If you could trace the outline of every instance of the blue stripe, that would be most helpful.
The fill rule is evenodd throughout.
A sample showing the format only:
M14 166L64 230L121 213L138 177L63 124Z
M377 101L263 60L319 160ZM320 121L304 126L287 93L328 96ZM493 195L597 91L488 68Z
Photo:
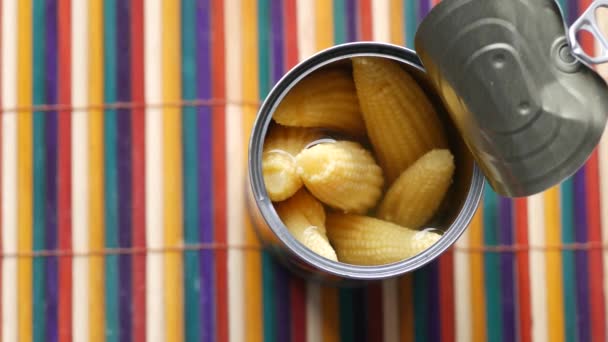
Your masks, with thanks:
M577 331L578 327L576 319L577 306L576 303L576 285L575 262L575 256L574 251L564 249L561 253L562 263L563 291L565 327L563 327L566 342L576 342L578 333ZM563 244L571 244L575 242L574 227L575 227L574 218L574 190L573 181L571 178L562 183L561 188L561 240Z

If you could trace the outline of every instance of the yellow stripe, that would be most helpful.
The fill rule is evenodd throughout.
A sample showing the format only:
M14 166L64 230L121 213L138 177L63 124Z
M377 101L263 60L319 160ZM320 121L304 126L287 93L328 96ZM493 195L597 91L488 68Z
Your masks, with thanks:
M18 189L19 193L18 200L18 251L24 253L32 252L32 217L33 213L32 194L33 189L32 160L33 137L32 132L32 111L23 111L18 113ZM17 102L19 106L31 106L32 101L32 0L20 0L18 8L18 71L18 97ZM18 258L18 296L19 300L18 313L19 341L32 341L32 258Z
M245 282L244 311L246 337L247 341L263 341L262 302L261 255L259 250L245 250L243 254L245 272L244 276ZM242 60L243 84L243 99L248 103L258 101L259 92L258 87L258 40L257 32L258 28L256 0L242 0L242 22L243 56L248 56ZM247 152L249 137L256 115L256 107L246 105L243 109L243 132L246 137L244 147ZM245 244L260 245L252 225L248 212L244 217L245 231ZM247 157L245 153L244 165L247 165Z
M181 109L173 107L163 109L164 162L163 167L165 181L164 185L165 241L167 246L176 247L182 243L182 203L181 118ZM171 0L163 0L163 8L162 57L163 101L168 102L175 102L180 100L180 35L179 31L180 13L179 1ZM170 252L165 255L165 290L166 312L166 326L167 342L183 341L183 325L182 262L181 254L177 252Z
M410 342L414 341L414 327L413 284L413 279L411 275L407 275L399 278L399 288L400 296L399 294L400 318L400 340L403 342Z
M104 148L103 137L103 110L90 110L89 115L89 185L90 189L89 208L89 246L91 250L99 250L104 248L104 191L103 172L104 168L103 159ZM103 5L101 0L91 0L89 8L89 101L90 105L101 105L103 101ZM89 256L89 282L90 286L89 307L89 337L91 342L100 342L104 340L105 313L104 300L104 256Z
M316 16L316 47L317 51L319 51L330 47L334 45L333 28L333 1L320 0L316 0L315 10Z
M470 258L471 288L476 290L471 292L472 320L473 341L486 341L486 314L484 290L484 275L483 252L471 252ZM473 218L469 228L469 243L471 247L475 248L483 246L483 211L481 206Z
M403 2L404 0L390 0L390 42L397 45L404 46L405 42L404 27L403 28L404 20L403 14L404 16Z
M335 342L340 341L340 333L339 310L338 289L334 287L329 287L323 286L321 289L321 308L322 336L323 342Z
M547 306L548 327L562 327L565 325L563 311L564 309L563 296L562 269L560 251L556 250L548 250L545 255L546 259ZM555 187L548 190L544 193L545 207L545 240L547 245L558 245L561 241L560 205L559 200L559 188ZM560 328L548 329L549 340L558 342L564 340L563 332Z

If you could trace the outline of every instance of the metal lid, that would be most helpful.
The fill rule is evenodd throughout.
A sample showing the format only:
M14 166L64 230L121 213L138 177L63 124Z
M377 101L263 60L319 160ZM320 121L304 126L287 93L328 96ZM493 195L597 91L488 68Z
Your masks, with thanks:
M416 34L415 46L433 84L442 98L455 124L492 187L500 194L513 197L528 196L545 190L559 183L579 169L588 158L603 134L608 114L608 85L587 65L600 60L573 56L566 34L566 28L558 4L552 0L442 0L422 22ZM591 27L595 22L579 20L579 25L572 30ZM596 1L595 6L608 6L608 0ZM583 49L573 51L580 56Z

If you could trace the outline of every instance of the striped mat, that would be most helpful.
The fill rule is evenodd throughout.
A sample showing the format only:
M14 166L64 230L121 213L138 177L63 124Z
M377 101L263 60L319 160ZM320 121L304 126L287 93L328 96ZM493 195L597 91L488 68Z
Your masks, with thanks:
M293 277L259 247L243 204L247 138L260 100L289 68L313 53L334 44L358 40L384 41L411 47L416 26L436 1L386 0L3 0L0 10L0 105L3 111L0 122L1 341L517 341L607 341L608 276L608 137L602 142L585 167L560 186L528 199L509 200L486 188L481 210L456 246L431 265L411 275L361 288L331 289ZM558 1L570 23L590 1ZM608 27L608 15L601 19Z

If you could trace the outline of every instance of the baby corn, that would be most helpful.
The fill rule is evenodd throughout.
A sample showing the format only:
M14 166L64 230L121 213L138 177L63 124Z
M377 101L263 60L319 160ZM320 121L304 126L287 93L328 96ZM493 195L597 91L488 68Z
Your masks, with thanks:
M276 125L271 127L265 139L264 146L264 152L275 150L280 150L286 152L294 157L310 143L323 137L323 134L318 130L309 128L291 127Z
M281 201L290 197L300 189L302 185L302 181L296 171L295 160L295 156L308 144L322 137L321 133L317 130L305 128L283 127L278 125L271 128L265 140L264 147L264 152L262 160L264 180L269 197L272 201Z
M354 79L363 116L369 138L380 164L384 171L386 180L388 184L392 183L402 172L425 153L434 148L447 148L447 141L442 124L435 110L424 92L412 77L395 62L387 59L370 57L358 57L352 59Z
M346 133L355 136L365 136L365 127L361 115L354 83L349 72L339 69L330 69L324 71L311 74L296 85L283 99L274 113L273 118L277 123L287 126L310 127L324 128Z
M406 170L399 177L389 189L383 199L378 210L378 217L391 222L414 229L419 228L431 219L435 214L446 194L451 183L455 168L454 159L449 150L443 149L441 150L433 150L427 153Z
M382 170L375 162L370 152L366 150L358 143L345 141L341 141L333 143L323 143L304 150L296 158L298 173L301 177L307 189L320 201L330 206L347 212L364 213L375 205L380 198L383 184Z
M389 222L370 217L344 214L329 214L326 222L329 239L336 251L339 261L356 265L379 265L393 263L415 256L431 246L440 239L440 235L436 233L427 231L418 231L402 227Z
M275 208L279 216L296 240L314 252L328 259L337 261L337 256L326 235L325 220L326 219L323 205L312 196L304 189L300 189L295 195L283 202L276 204Z

